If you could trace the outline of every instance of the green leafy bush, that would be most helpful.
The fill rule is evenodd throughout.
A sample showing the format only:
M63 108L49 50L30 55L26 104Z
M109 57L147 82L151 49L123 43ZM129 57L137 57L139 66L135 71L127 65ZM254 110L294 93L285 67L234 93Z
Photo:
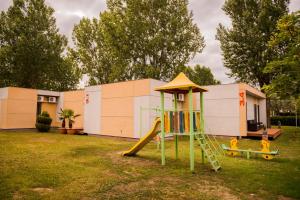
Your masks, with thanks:
M50 125L48 125L40 123L36 123L35 125L38 131L41 132L48 132L50 129Z
M43 111L37 118L36 123L35 125L38 131L41 132L47 132L49 131L51 127L52 119L51 119L49 114L47 113L49 112Z
M296 117L294 116L274 116L272 117L271 118L271 124L274 125L278 125L279 121L281 124L281 125L286 126L295 126L296 124ZM300 125L300 116L298 116L297 121L298 125Z
M41 115L37 117L37 123L46 124L47 125L51 125L52 121L53 120L49 117L46 117Z
M43 111L40 115L40 116L49 117L50 117L49 113L47 111Z

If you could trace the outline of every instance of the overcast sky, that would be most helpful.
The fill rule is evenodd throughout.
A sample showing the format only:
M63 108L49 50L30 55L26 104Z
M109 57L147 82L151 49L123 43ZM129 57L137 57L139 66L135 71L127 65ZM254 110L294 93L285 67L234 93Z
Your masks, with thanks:
M226 74L227 70L223 66L219 41L215 40L216 28L219 22L220 23L230 26L230 19L225 15L221 9L224 2L224 0L190 0L189 7L193 12L194 16L194 21L196 22L205 38L206 47L201 54L196 55L194 59L190 63L190 65L200 64L210 67L215 77L223 83L227 83L234 82L234 80L228 78ZM66 35L71 40L72 31L74 24L77 24L83 16L90 17L98 17L100 12L106 9L106 0L46 0L46 3L55 9L55 14L60 32ZM300 0L291 0L290 11L295 11L300 9ZM0 10L5 10L12 4L12 0L0 0Z

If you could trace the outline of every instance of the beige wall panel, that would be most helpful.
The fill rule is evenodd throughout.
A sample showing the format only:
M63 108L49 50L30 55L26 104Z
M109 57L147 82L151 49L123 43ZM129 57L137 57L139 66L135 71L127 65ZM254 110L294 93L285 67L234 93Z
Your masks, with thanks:
M77 90L79 91L74 91L64 92L63 97L64 95L63 104L64 109L70 109L74 110L75 114L80 114L80 116L75 119L75 123L73 125L74 128L83 128L83 124L84 104L84 91L82 90Z
M101 102L101 134L106 135L125 137L133 137L134 135L134 127L133 129L134 122L133 115L134 110L133 105L134 101L133 97L125 97L121 98L102 98Z
M8 90L8 99L6 103L7 105L6 123L4 124L4 128L10 129L19 128L35 128L36 117L37 101L37 91L33 89L29 89L19 88L9 87Z
M102 97L103 99L110 98L129 97L135 96L134 95L134 81L130 81L128 82L124 82L109 84L102 85Z
M1 101L0 99L0 129L4 129L6 125L7 117L7 101L6 99L2 99Z
M24 99L8 99L7 102L7 110L8 114L31 114L35 116L36 116L37 102L36 100Z
M150 86L151 80L149 79L143 79L145 80L140 80L134 81L134 96L145 96L150 94Z
M108 84L101 85L102 91L102 98L106 99L107 98L112 98L127 97L140 96L144 96L149 95L150 91L150 79L142 79L144 80L139 80L133 81L123 82Z
M43 104L42 102L42 109L41 107L42 112L45 111L47 111L52 119L52 124L50 125L56 127L60 126L60 122L57 119L57 104L52 103L48 103L44 102Z
M31 114L21 114L17 113L19 114L9 114L7 115L7 119L5 128L8 129L26 128L35 128L36 118L36 117Z
M131 97L125 97L123 98L118 98L102 99L101 112L101 116L107 117L107 116L111 117L112 116L120 116L133 117L133 98Z
M83 104L84 94L84 90L77 90L75 91L71 91L63 92L64 97L64 101L82 101Z
M21 88L9 87L8 90L8 99L28 99L37 101L37 90L33 89Z
M133 117L117 117L113 116L115 117L102 117L101 124L101 133L102 135L106 135L122 137L134 137L134 130L133 126L134 120L133 122Z

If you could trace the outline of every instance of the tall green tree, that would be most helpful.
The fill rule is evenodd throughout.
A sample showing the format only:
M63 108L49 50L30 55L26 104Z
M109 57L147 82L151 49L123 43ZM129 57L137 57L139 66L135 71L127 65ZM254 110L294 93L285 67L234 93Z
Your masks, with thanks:
M266 73L272 74L272 79L270 84L265 86L264 88L269 94L278 96L285 99L292 97L296 99L300 97L300 11L283 16L278 22L277 25L277 32L274 33L269 43L270 48L274 50L276 56L272 61L268 63L264 71Z
M255 85L261 88L265 85L269 85L271 80L271 75L268 73L263 73L264 69L269 61L273 59L274 55L273 50L268 47L268 43L274 31L276 31L276 24L280 17L287 13L289 0L226 0L223 8L224 12L230 17L233 27L227 28L221 23L217 29L217 34L216 38L220 41L224 62L224 66L230 70L230 76L236 78L237 80ZM267 103L267 116L270 116L269 104L270 102L268 98ZM268 119L268 125L271 123Z
M67 41L66 37L58 33L54 16L53 17L54 10L45 4L44 0L13 0L13 5L6 11L2 11L0 15L0 87L13 86L42 89L59 90L74 89L79 81L80 75L79 71L73 63L72 65L72 60L68 59L64 54L67 45Z
M119 54L118 48L122 48L122 46L114 46L113 41L114 43L114 39L107 34L105 29L114 30L115 31L116 38L120 39L124 37L124 33L119 31L118 33L115 29L113 22L111 27L105 27L102 21L105 20L101 16L99 20L95 18L93 19L83 18L78 25L75 25L73 32L73 36L74 48L70 50L70 54L76 64L82 68L82 72L88 75L90 85L102 84L127 80L132 78L128 76L130 74L127 60L119 59L124 55ZM106 16L108 14L102 14ZM117 43L114 45L119 45ZM112 15L109 16L113 17Z
M84 19L75 27L73 35L75 46L73 55L77 55L78 63L90 77L90 84L112 82L120 80L125 80L145 78L152 78L164 80L169 80L174 74L176 68L187 63L193 58L196 53L201 52L204 47L204 41L199 29L193 21L193 14L187 9L188 1L168 0L108 0L107 5L108 9L100 15L100 19Z
M182 71L187 75L190 80L199 85L205 86L206 85L212 85L221 84L221 82L220 81L215 79L209 67L198 65L200 64L198 64L193 67L185 67L179 70Z

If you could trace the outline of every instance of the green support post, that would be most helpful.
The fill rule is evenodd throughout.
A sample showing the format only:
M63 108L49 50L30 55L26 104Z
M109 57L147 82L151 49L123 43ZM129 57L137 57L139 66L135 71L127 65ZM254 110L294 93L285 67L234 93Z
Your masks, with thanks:
M250 151L247 151L247 159L250 159Z
M165 138L164 121L164 92L161 92L161 119L161 159L162 165L165 165Z
M178 159L178 136L179 135L175 134L175 158ZM177 112L177 93L174 93L174 111Z
M193 119L193 98L192 87L191 89L190 87L188 96L189 100L189 107L190 123L190 169L193 173L194 171L194 129L193 124L194 126Z
M204 107L204 99L203 92L200 92L200 117L201 121L200 128L200 134L204 134L204 111L203 113ZM205 157L204 152L205 151L201 150L202 162L203 164L205 161Z

